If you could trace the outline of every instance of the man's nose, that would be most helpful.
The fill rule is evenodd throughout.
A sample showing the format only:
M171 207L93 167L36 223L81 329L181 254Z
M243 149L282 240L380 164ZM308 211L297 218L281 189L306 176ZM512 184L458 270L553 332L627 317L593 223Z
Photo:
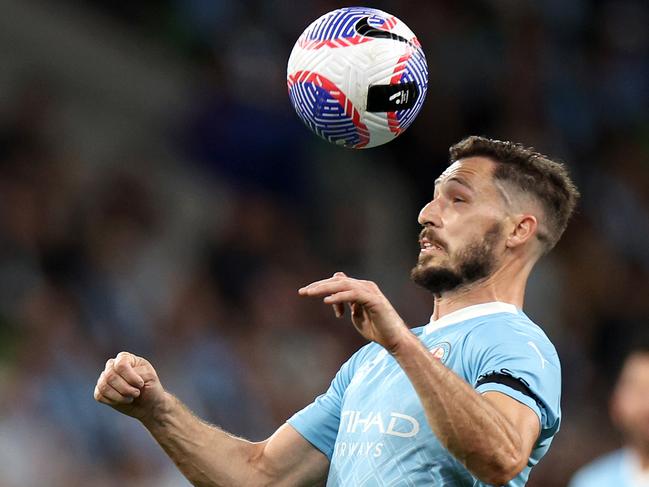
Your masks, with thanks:
M442 226L442 222L440 212L439 203L437 199L433 199L424 206L420 211L418 218L418 223L422 226L431 225L438 228Z

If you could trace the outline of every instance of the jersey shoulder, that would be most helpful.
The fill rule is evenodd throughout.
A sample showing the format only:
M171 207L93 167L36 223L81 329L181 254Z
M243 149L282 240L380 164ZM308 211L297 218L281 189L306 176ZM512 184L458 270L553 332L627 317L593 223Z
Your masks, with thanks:
M554 357L556 354L556 349L541 327L535 323L526 315L522 312L517 313L500 313L481 317L471 324L470 328L467 333L467 340L488 346L493 343L498 343L527 344L531 342L537 347L545 351L550 352Z
M373 360L378 355L387 354L387 351L380 345L374 342L369 342L360 348L355 352L352 355L348 360L345 365L349 367L352 371L356 371L360 367L369 360Z

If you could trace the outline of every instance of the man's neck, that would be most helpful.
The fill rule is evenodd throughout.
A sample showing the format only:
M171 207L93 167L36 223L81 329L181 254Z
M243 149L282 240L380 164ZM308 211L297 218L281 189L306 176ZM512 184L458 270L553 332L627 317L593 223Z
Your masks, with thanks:
M437 320L450 313L469 306L497 301L511 304L519 308L523 307L526 282L532 267L528 269L520 269L516 272L512 272L506 268L500 269L490 276L484 279L445 293L435 296L433 318Z

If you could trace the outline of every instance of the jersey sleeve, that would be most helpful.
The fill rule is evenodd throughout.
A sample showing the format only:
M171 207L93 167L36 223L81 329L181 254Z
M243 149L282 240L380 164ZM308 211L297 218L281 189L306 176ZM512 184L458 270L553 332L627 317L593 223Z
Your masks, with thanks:
M343 396L355 372L359 353L358 352L345 362L332 381L330 386L326 392L318 397L309 405L292 416L287 422L294 428L308 441L331 460L339 427Z
M536 413L539 418L541 426L541 440L553 436L559 428L560 414L561 371L558 356L554 347L545 335L532 324L522 326L506 323L491 323L478 327L469 337L469 354L472 364L467 364L472 370L473 385L480 394L489 391L501 392L526 405Z

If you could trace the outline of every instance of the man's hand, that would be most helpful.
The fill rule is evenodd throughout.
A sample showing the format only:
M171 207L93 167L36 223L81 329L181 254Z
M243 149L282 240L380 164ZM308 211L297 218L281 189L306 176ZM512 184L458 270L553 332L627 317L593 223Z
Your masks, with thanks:
M300 295L304 296L323 297L326 304L332 304L337 317L343 316L345 303L349 304L352 322L361 335L367 339L378 343L390 352L394 352L403 338L410 333L409 329L374 282L354 279L346 276L343 272L337 272L330 278L312 283L298 290Z
M94 397L97 401L108 405L122 413L143 421L152 417L157 408L162 407L166 399L166 394L152 365L145 359L126 352L121 352L114 358L107 361L104 371L100 375L94 391Z

